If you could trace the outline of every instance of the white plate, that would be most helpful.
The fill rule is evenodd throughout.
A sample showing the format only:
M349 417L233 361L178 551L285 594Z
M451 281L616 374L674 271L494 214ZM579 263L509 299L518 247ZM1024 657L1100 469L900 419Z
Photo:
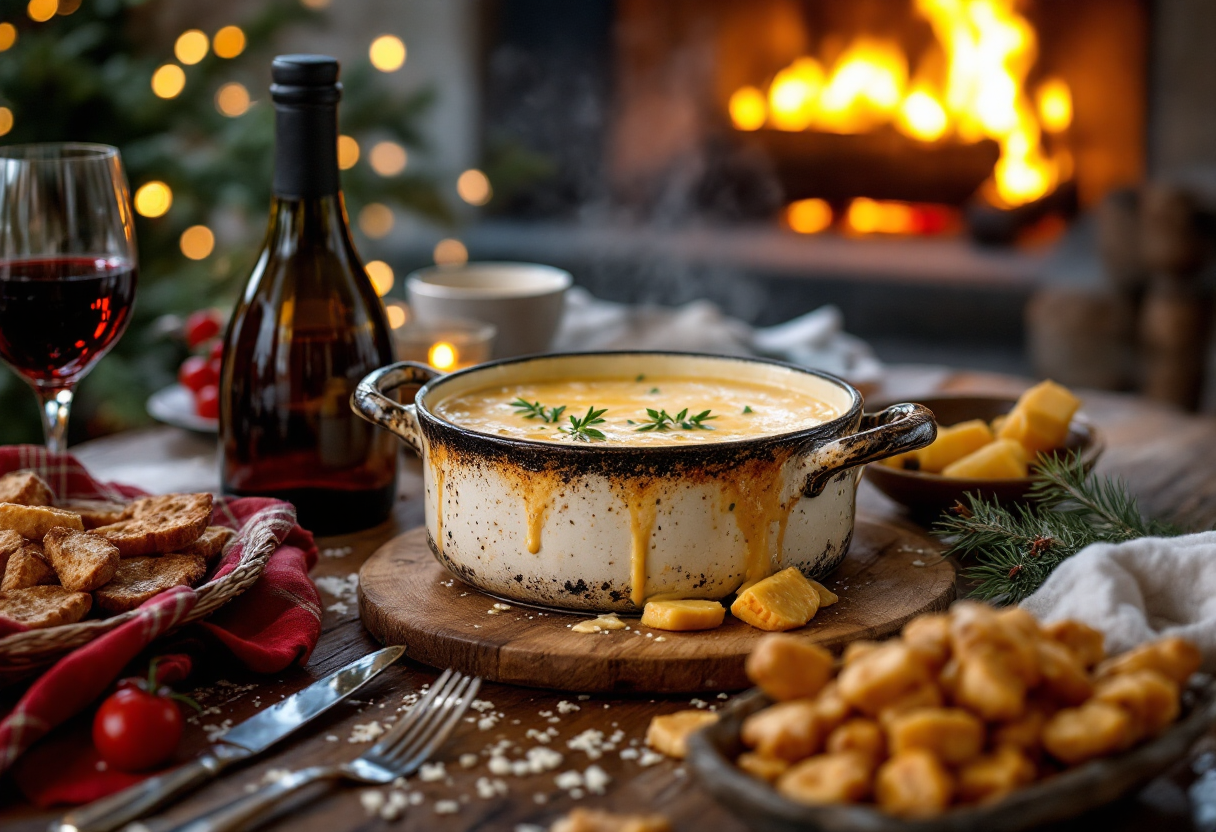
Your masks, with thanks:
M152 394L147 401L146 408L149 415L160 422L200 433L217 434L219 425L218 419L200 417L195 410L194 396L190 390L179 384L173 384Z

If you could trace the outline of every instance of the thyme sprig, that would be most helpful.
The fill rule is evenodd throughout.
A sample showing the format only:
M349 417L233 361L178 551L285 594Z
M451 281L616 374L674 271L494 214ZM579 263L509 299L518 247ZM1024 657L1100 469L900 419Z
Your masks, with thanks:
M707 425L703 422L719 417L711 415L711 410L706 410L694 416L688 416L689 409L685 408L673 417L664 409L658 410L647 408L649 419L640 423L640 427L635 428L635 432L663 431L678 427L685 430L715 430L713 426Z
M602 440L606 438L603 432L590 426L606 422L601 416L606 412L606 408L596 409L590 406L587 413L582 419L573 415L569 416L570 427L563 425L559 427L560 431L569 435L575 440L584 441L589 441L593 439Z
M556 423L566 409L566 405L546 408L539 402L529 403L520 396L510 404L516 409L516 413L528 419L539 418L546 423Z
M1121 481L1107 478L1094 478L1077 453L1040 459L1027 505L1006 507L971 492L934 526L933 533L948 543L947 555L956 555L971 562L962 575L977 584L972 594L982 599L1015 604L1035 592L1058 565L1090 544L1101 542L1115 543L1146 536L1171 536L1181 533L1169 524L1143 518L1135 501Z

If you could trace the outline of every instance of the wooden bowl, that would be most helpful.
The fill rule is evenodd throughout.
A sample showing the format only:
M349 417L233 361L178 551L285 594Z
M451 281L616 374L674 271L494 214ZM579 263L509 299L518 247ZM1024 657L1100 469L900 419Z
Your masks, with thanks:
M876 463L866 466L865 477L884 494L907 509L914 519L928 526L957 503L969 492L1000 501L1004 505L1026 502L1033 481L1031 477L998 480L948 477L938 474L900 469ZM989 421L1010 411L1016 402L1014 398L990 396L942 396L923 399L919 402L932 410L939 426L950 426L973 419ZM1079 450L1086 467L1091 469L1105 448L1096 428L1080 413L1073 420L1064 451Z
M722 712L721 720L690 736L688 762L705 790L755 832L989 832L1018 832L1069 819L1135 792L1185 758L1193 744L1206 733L1216 716L1216 686L1210 676L1198 675L1184 693L1181 719L1162 735L1120 755L1084 764L1016 791L992 804L954 808L925 820L902 820L869 805L804 805L783 797L772 786L741 771L731 762L745 749L740 738L742 720L772 702L756 689L740 697Z

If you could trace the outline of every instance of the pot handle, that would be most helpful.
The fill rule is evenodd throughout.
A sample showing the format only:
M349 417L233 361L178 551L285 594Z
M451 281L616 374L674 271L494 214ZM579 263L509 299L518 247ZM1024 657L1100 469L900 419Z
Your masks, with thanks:
M835 440L817 448L804 459L803 466L807 473L803 494L808 497L817 496L834 476L847 469L927 446L936 439L937 427L933 412L922 404L902 403L893 405L875 414L863 414L859 432Z
M397 435L409 445L419 456L423 455L422 439L414 403L402 405L387 394L403 386L424 384L443 374L429 366L415 362L406 361L385 366L367 375L357 386L351 397L351 408L364 419Z

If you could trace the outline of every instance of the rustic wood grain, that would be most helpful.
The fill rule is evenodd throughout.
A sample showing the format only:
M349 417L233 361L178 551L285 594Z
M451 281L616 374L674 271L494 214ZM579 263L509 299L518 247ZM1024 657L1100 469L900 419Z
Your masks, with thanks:
M337 789L269 824L266 829L296 832L464 832L515 832L520 823L545 827L576 804L620 811L662 811L679 832L743 832L744 825L716 804L677 760L647 766L620 756L620 750L641 739L652 716L693 706L691 696L640 695L559 693L488 683L479 695L503 716L483 731L476 722L464 724L434 758L445 762L452 782L411 779L408 787L426 798L395 823L366 814L357 788ZM1192 529L1216 527L1216 421L1126 396L1084 393L1085 409L1103 432L1109 447L1097 470L1126 478L1148 513L1179 520ZM369 743L348 743L353 727L393 713L405 695L436 678L436 671L406 660L360 693L358 701L344 703L258 760L233 770L175 807L166 817L178 820L244 794L271 770L347 760L369 747ZM179 755L185 760L208 746L206 727L237 723L377 646L360 623L356 607L323 590L323 635L307 666L264 678L220 667L191 681L202 701L216 710L189 722ZM1216 750L1216 736L1196 747L1196 760L1129 799L1086 817L1082 826L1116 832L1150 829L1207 829L1191 819L1216 812L1210 800L1186 791L1210 764L1200 766L1202 752ZM193 460L202 471L215 449L167 428L107 439L96 459L87 445L74 450L101 478L120 478L108 460L121 467L122 477L156 491L166 490L133 462L144 459L156 474L169 471L182 460ZM391 522L356 535L325 539L314 578L335 578L357 573L364 561L384 543L421 523L421 501L415 500L418 466L407 459L403 481L408 486ZM565 757L557 770L523 777L496 777L488 772L486 748L505 739L525 749L538 745L526 732L551 728L558 732L548 745ZM0 827L7 832L42 832L61 811L36 809L22 799L12 776L0 778ZM957 373L933 378L932 392L1017 394L1030 382L1001 376ZM56 731L31 752L57 762L69 760L89 743L87 717ZM598 764L611 778L605 793L576 799L553 782L557 773L585 769ZM619 747L594 760L566 744L586 729L625 732ZM860 508L905 526L896 506L863 481L858 500ZM478 779L503 779L509 791L486 800L477 795ZM434 813L437 801L456 799L460 810L451 816ZM709 708L723 704L717 693L695 696ZM476 767L460 768L461 754L478 754ZM906 399L917 395L906 381L897 388ZM579 711L557 712L560 700L578 706ZM217 687L215 679L225 679L235 686Z
M598 634L575 634L568 627L591 616L538 610L512 604L510 610L490 612L497 600L453 578L436 560L428 547L426 529L417 529L390 541L370 557L359 574L360 607L364 625L383 644L407 644L409 657L433 667L452 667L493 681L556 690L680 693L746 689L749 685L742 665L764 632L728 615L723 626L711 631L686 633L665 632L641 626L637 618L625 619L630 629ZM837 651L853 640L891 635L915 614L947 608L955 593L955 569L933 539L878 517L859 517L853 540L843 563L823 582L840 596L840 602L820 611L807 627L795 632L811 641Z

